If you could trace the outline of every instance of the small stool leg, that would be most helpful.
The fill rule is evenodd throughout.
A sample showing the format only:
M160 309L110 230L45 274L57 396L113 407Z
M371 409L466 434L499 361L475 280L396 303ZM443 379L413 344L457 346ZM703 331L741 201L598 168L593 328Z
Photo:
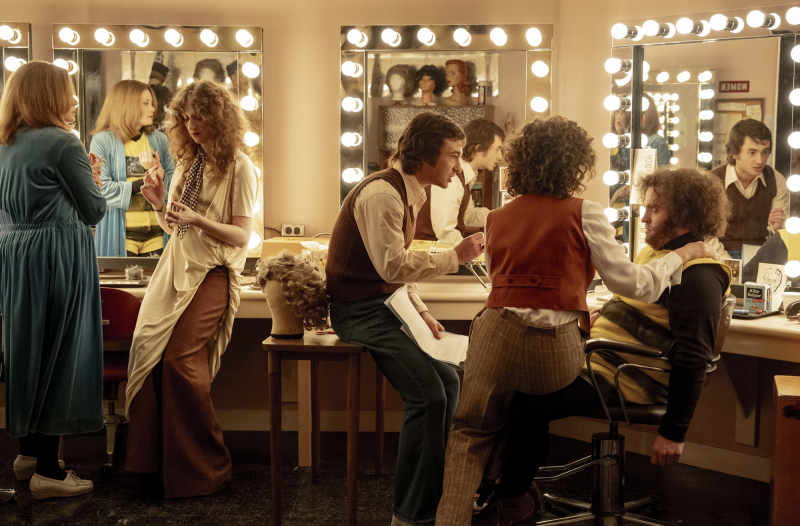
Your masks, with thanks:
M360 374L360 354L351 354L348 359L348 393L347 398L348 402L347 421L348 433L347 440L348 444L347 451L347 494L348 522L349 526L357 526L357 481L359 416Z
M268 368L270 399L270 428L271 474L272 518L272 526L278 526L282 524L281 507L282 468L281 463L281 355L277 352L268 352Z
M384 446L385 407L386 385L385 378L376 364L376 402L375 439L375 472L377 476L382 474Z
M320 452L320 412L318 390L320 374L319 367L319 360L311 360L311 436L312 458L312 472L317 473L321 471Z

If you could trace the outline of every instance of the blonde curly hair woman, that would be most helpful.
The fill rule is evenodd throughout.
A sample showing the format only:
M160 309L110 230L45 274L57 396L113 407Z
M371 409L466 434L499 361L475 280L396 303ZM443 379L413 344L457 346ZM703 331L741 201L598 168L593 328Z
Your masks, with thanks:
M226 89L210 81L198 81L182 89L171 101L168 133L171 152L177 166L166 204L162 168L158 165L148 171L142 193L155 209L160 226L172 236L155 271L141 308L132 344L127 399L130 426L126 469L141 473L162 473L165 498L178 498L213 494L231 482L231 462L210 398L210 384L219 369L220 359L230 339L234 317L240 303L241 278L256 205L257 181L254 165L242 151L244 130L237 103Z

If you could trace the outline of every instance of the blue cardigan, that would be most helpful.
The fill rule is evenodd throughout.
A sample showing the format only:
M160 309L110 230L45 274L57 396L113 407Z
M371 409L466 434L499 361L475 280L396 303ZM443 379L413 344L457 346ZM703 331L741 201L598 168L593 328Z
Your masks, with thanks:
M96 226L96 245L98 257L125 257L127 253L125 245L125 233L126 229L125 214L130 207L132 184L126 181L126 161L123 143L113 131L103 131L94 135L89 151L95 153L98 157L105 156L101 174L103 185L101 192L107 203L107 209L104 219ZM163 133L156 131L147 137L153 153L158 152L164 170L165 200L166 201L175 167L170 155L168 139ZM164 245L168 242L169 236L164 233Z

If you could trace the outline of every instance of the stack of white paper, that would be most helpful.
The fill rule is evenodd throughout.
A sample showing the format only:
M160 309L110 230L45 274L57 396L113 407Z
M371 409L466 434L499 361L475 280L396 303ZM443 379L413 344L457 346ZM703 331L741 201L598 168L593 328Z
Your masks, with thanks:
M468 347L468 337L447 332L440 331L441 339L436 339L431 330L419 314L409 299L407 287L405 284L388 298L385 303L390 310L395 314L402 324L401 328L420 348L424 352L434 359L459 367L463 367Z

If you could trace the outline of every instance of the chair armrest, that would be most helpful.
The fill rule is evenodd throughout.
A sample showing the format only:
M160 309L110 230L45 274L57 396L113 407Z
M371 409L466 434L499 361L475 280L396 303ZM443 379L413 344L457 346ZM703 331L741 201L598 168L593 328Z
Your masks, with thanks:
M660 358L665 357L667 353L653 347L640 344L611 340L603 338L589 339L586 344L585 351L586 355L598 350L608 350L618 352L623 352L645 357Z

